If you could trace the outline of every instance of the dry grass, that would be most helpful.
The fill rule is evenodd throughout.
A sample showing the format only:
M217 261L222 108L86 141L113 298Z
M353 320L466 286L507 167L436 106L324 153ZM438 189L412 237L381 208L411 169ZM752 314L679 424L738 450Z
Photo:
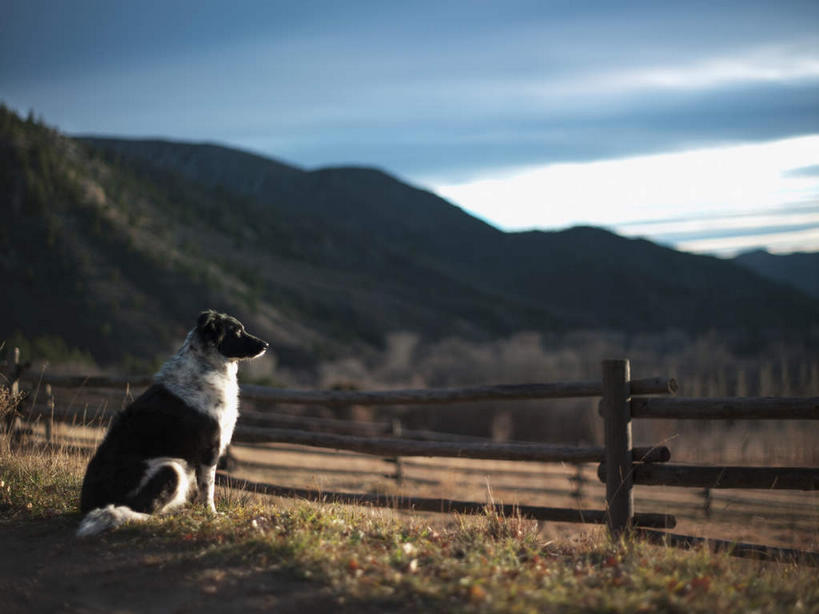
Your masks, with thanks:
M791 564L765 564L739 560L701 550L688 552L642 544L611 543L601 528L566 532L561 525L542 526L516 517L403 514L386 510L278 499L220 488L216 504L222 515L212 517L195 507L140 525L125 527L105 539L112 549L122 542L173 544L175 555L194 574L207 574L208 589L217 599L227 570L252 569L257 573L284 574L330 591L339 605L366 604L370 609L399 611L530 612L655 612L766 612L819 611L819 586L815 581L815 569ZM87 457L57 450L12 450L4 440L0 455L0 523L42 520L65 523L71 531L79 519L76 509L81 476Z
M541 524L517 518L402 513L397 511L270 498L220 487L216 505L224 515L211 517L194 507L140 526L123 528L104 540L173 545L175 553L193 568L252 570L293 576L330 590L339 604L366 604L375 610L524 612L549 611L675 612L748 611L819 611L819 588L815 581L815 569L791 563L767 564L739 560L701 550L688 552L638 543L628 545L611 543L602 529L573 525ZM594 466L585 469L584 499L580 504L570 496L577 470L569 466L456 459L405 459L403 486L388 477L396 467L379 458L302 449L297 446L235 447L238 476L295 487L484 500L491 496L496 502L603 509L603 487L596 479ZM706 522L699 507L703 501L694 489L636 487L637 510L677 513L681 533L819 550L819 501L815 493L721 491L713 493L712 518ZM82 473L87 457L63 447L11 449L6 438L0 444L0 522L60 521L73 529L79 518L76 509ZM815 457L814 432L805 428L770 425L704 431L656 422L636 443L656 443L669 437L675 460L694 462L747 462L748 457L786 464L810 463ZM101 430L57 424L55 440L92 446L101 437ZM74 392L68 402L85 409L90 419L124 401L113 397L85 398ZM213 591L219 595L221 574L208 572ZM40 439L46 434L42 424L34 429Z
M395 465L377 457L281 444L246 446L239 444L232 447L232 455L241 462L231 472L237 477L289 487L314 489L322 492L341 491L458 499L485 502L489 491L498 503L593 509L605 509L605 487L597 478L596 465L581 466L584 481L581 500L575 499L577 468L569 465L464 459L402 458L403 484L395 483ZM636 511L670 513L677 517L677 531L692 535L819 551L819 491L711 490L710 516L706 517L702 489L637 486L635 492ZM102 430L56 424L55 441L95 446L102 434ZM44 441L45 428L41 424L34 429L39 441ZM687 462L705 462L708 457L692 455ZM576 532L585 529L567 524L562 530ZM679 457L677 444L671 443L674 456Z

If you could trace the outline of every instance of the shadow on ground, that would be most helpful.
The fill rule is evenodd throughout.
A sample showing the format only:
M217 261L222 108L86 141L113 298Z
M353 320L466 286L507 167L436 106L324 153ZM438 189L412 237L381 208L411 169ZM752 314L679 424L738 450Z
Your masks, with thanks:
M214 567L208 556L202 556L200 548L122 533L81 540L73 537L76 523L64 518L45 521L1 521L0 527L0 610L6 614L68 612L88 613L99 612L192 612L196 613L274 611L278 613L390 611L389 604L346 603L328 587L316 582L298 579L292 571L274 570L246 565Z

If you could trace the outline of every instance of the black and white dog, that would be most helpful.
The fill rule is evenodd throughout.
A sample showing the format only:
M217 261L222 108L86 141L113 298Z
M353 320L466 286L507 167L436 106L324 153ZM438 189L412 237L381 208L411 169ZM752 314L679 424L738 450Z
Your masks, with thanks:
M177 354L164 364L154 378L154 384L113 419L107 434L89 463L82 487L80 509L86 514L77 532L78 537L92 535L129 521L144 520L152 513L166 512L184 504L191 493L198 493L198 498L214 513L214 484L217 462L231 440L238 413L237 360L260 357L268 347L267 343L247 332L236 318L210 310L202 313Z

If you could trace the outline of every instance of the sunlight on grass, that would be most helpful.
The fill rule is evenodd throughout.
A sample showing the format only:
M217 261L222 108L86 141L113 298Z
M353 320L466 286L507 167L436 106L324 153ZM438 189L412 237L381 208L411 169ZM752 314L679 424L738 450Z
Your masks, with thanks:
M195 571L261 569L330 587L339 603L364 602L389 609L501 612L576 611L642 612L665 611L675 612L752 611L767 612L818 611L819 585L815 581L815 568L737 560L703 550L682 551L639 543L612 543L601 528L561 537L559 525L546 530L536 522L517 517L404 514L390 510L271 498L222 487L217 494L218 515L214 516L195 505L141 525L129 525L98 539L107 547L150 542L173 545L175 554ZM81 478L87 457L62 451L14 450L4 441L0 449L0 523L61 519L74 529Z

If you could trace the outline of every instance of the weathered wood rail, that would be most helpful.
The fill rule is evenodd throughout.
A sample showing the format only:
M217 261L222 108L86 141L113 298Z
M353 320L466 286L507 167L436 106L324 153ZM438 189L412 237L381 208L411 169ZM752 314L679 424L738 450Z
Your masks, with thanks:
M819 489L819 468L783 467L710 466L678 465L654 466L646 464L635 464L631 469L633 484L642 485L691 487L715 489L754 489L815 490ZM598 470L598 474L602 482L607 482L607 465L601 464Z
M227 474L219 472L217 476L217 483L258 493L291 498L300 498L317 501L343 503L358 505L369 505L416 511L448 513L455 512L465 514L484 514L489 509L493 509L496 513L506 516L520 515L524 517L545 521L596 524L606 524L608 514L604 511L492 503L485 503L437 498L407 497L401 496L322 491L300 488L284 487L234 478ZM676 521L673 516L665 514L648 513L635 515L635 526L654 528L674 527Z
M695 487L708 489L725 488L819 490L819 468L789 467L768 467L706 466L636 463L631 443L631 419L669 419L778 420L791 419L810 420L819 419L819 398L740 398L718 399L682 398L630 398L626 383L629 379L629 360L616 360L603 362L604 395L599 407L606 426L606 461L598 467L598 477L606 484L609 509L609 529L615 536L634 529L633 484L648 485ZM711 540L711 547L728 549L735 556L767 558L800 556L808 564L819 564L819 553L810 553L745 544L732 548L720 540ZM673 545L688 546L706 541L698 537L637 531L634 535L641 535Z
M243 398L265 401L281 404L340 406L355 405L408 405L441 404L496 400L527 400L588 397L598 397L602 395L602 384L597 381L580 381L578 382L484 386L453 388L371 391L347 390L298 390L274 388L243 383L239 389ZM149 386L153 381L152 377L43 375L26 374L21 378L25 381L67 388L121 388L127 385L135 387ZM629 390L631 395L672 394L678 390L677 381L672 378L649 378L631 381Z
M380 456L403 456L452 457L497 460L578 463L600 462L604 459L605 449L601 447L572 447L543 444L511 443L432 442L391 438L369 438L319 433L299 430L237 426L235 432L240 441L271 441L327 448L350 450L361 453ZM666 446L634 448L634 456L645 462L664 462L670 460L670 451Z
M805 398L640 398L631 400L631 418L673 419L712 419L735 420L782 420L786 419L819 420L819 397Z

